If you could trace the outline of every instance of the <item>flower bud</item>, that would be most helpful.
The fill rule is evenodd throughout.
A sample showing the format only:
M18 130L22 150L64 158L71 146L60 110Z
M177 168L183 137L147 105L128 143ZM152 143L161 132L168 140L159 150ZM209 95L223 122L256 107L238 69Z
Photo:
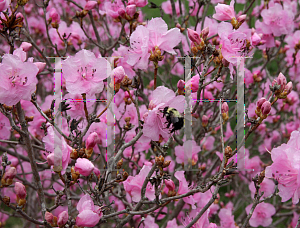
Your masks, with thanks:
M122 167L123 163L123 158L117 162L116 168L119 169Z
M88 137L86 141L86 148L89 149L94 147L99 141L99 137L97 133L96 132L92 132L94 133L91 133Z
M227 102L223 102L221 107L221 111L222 113L226 113L230 110L229 109Z
M95 8L95 7L98 3L95 1L88 1L85 6L84 9L85 10L89 11L90 10L94 8Z
M46 65L46 63L40 62L34 62L34 63L38 68L39 69L38 73L41 73L44 69Z
M182 90L182 92L185 88L185 82L183 80L179 80L177 84L177 86L178 90Z
M196 43L199 44L200 44L201 40L201 39L199 35L196 31L193 30L188 28L187 31L188 29L188 37L191 41Z
M49 17L51 18L51 22L54 22L59 23L60 21L60 17L56 9L55 8L51 8L49 12Z
M48 165L50 166L54 165L54 153L52 153L48 155L47 158Z
M201 37L204 39L206 39L209 33L209 27L204 28L201 32Z
M118 11L119 16L123 18L124 18L126 13L124 9L123 8L119 8Z
M115 68L112 73L114 78L114 82L117 83L121 83L123 79L125 76L125 71L123 67L122 66L118 66L120 67Z
M174 191L175 190L175 186L174 182L170 179L169 180L165 179L165 184L166 186L170 191Z
M27 194L26 192L26 188L25 187L22 183L18 182L16 182L15 185L14 189L18 198L21 199L25 199Z
M68 219L68 213L65 211L61 212L58 216L57 221L57 225L60 227L62 227L67 223Z
M254 33L251 38L252 43L254 46L258 45L261 41L261 37L256 33Z
M11 185L13 180L17 173L16 168L14 167L10 167L5 173L1 180L1 184L4 186L8 186Z
M19 18L21 18L23 21L24 19L24 17L22 13L18 12L16 15L17 20Z
M53 214L47 211L46 211L45 215L45 219L47 222L51 224L51 226L55 227L56 225L57 227L57 217L55 216L53 216Z
M76 161L75 165L75 169L74 170L79 172L81 175L85 176L89 176L92 172L94 168L94 166L92 162L85 158L78 158Z
M129 5L126 7L126 11L127 15L131 17L132 18L136 12L136 5Z
M271 109L271 103L269 101L265 101L261 107L262 114L264 115L268 115L270 113Z
M285 90L287 93L287 95L292 91L293 87L293 86L292 82L288 82L286 86L285 85Z
M158 166L162 166L164 162L164 158L161 154L159 157L155 157L155 162Z
M256 104L257 108L261 109L261 107L266 100L263 96L262 98L259 99Z
M277 78L277 84L281 86L281 89L282 91L287 83L286 77L280 72L280 73Z
M202 118L202 126L205 127L209 124L208 123L209 118L205 115L203 115Z

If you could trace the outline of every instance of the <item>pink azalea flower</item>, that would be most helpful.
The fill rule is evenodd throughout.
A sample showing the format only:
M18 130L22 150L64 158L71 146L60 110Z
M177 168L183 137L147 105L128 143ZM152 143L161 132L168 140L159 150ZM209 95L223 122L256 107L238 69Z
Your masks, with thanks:
M128 5L132 5L133 4L137 6L138 7L143 7L147 5L148 4L148 0L128 0Z
M271 152L271 156L273 163L272 165L267 167L264 175L268 178L273 178L277 180L279 184L278 187L279 191L279 195L282 199L282 202L285 202L291 198L294 205L299 202L300 194L300 174L299 176L300 168L299 162L300 158L300 131L292 131L290 139L286 145L285 143L278 147L273 149Z
M184 142L183 146L178 145L178 146L175 147L176 162L180 164L186 162L192 162L196 163L198 160L198 152L202 151L201 150L200 146L198 146L194 140L189 140Z
M260 226L267 227L272 223L272 218L271 218L276 212L276 211L275 207L271 204L262 202L263 203L258 204L254 210L254 211L251 218L250 217L249 223L251 226L256 227ZM250 210L251 210L252 204L251 204L247 206L246 209L247 214L249 214Z
M204 212L204 213L199 219L192 227L195 228L217 228L217 225L214 223L210 223L208 219L208 216L210 211L208 208L208 210ZM186 218L182 219L182 224L186 227L193 219L193 218L197 216L197 215L201 210L201 208L196 208L198 209L192 210L192 211Z
M164 2L161 5L161 7L165 14L173 15L172 14L172 8L171 3L169 0ZM175 7L176 15L179 16L180 16L180 10L179 1L176 1L175 3ZM182 10L183 15L185 12L185 8L183 3L181 3L182 7L181 6Z
M223 208L219 211L218 217L219 215L220 220L220 224L219 228L236 228L235 224L234 217L232 214L232 210L231 209Z
M143 223L145 225L141 227L145 228L159 228L159 227L155 222L155 218L149 215L148 215L144 221Z
M166 228L184 228L184 226L182 225L177 225L176 218L173 219L169 221L168 222Z
M4 114L0 113L0 138L5 140L10 138L10 130L11 128L10 123L8 119Z
M135 202L139 202L141 199L141 189L144 182L148 174L151 169L151 166L147 165L144 165L139 174L133 177L134 176L129 176L126 181L123 182L124 187L125 191L129 193L132 197L132 200ZM149 181L146 188L146 192L145 196L150 200L154 200L155 198L154 192L155 192L154 188Z
M79 158L76 160L75 167L75 171L78 171L81 175L85 176L89 176L92 172L94 168L94 166L92 162L85 158Z
M99 210L100 208L94 205L94 203L90 196L87 194L81 198L78 203L76 208L79 212L79 214L76 219L76 225L79 226L92 227L96 226L102 216L102 212Z
M106 59L102 58L96 58L94 54L88 50L82 49L84 50L79 51L76 55L65 60L62 64L62 69L64 77L66 81L66 87L69 92L75 94L80 94L85 93L93 97L96 93L102 92L104 86L103 81L105 79L111 74L111 70L110 65Z
M218 4L215 8L216 13L213 16L214 19L222 21L230 20L235 17L234 4L234 0L232 0L229 6L225 4Z
M144 136L145 136L155 141L159 141L159 134L164 138L169 138L169 129L165 129L167 124L164 124L166 121L161 110L165 107L169 107L177 109L178 112L183 112L184 106L183 107L184 101L184 96L180 95L176 97L175 92L163 86L158 86L153 92L149 107L151 110L144 114L145 123L144 124L143 129Z
M4 12L9 6L11 2L10 0L0 0L0 14L3 10Z
M265 177L263 181L260 185L259 194L261 194L261 192L265 192L264 193L262 197L266 198L267 197L273 194L275 189L275 185L274 181L266 178ZM256 191L256 189L253 182L251 182L249 186L249 188L251 192L251 197L253 198Z
M293 23L294 16L293 12L284 8L278 3L272 4L273 5L270 4L268 9L263 9L261 13L263 20L265 30L264 34L272 34L275 36L279 36L283 34L291 34L294 29L294 21Z
M67 222L69 218L68 213L67 211L64 211L60 213L57 218L57 225L60 226L64 226Z
M185 193L189 192L189 189L188 184L186 180L184 175L184 171L176 171L174 175L179 181L179 187L177 193L179 195L185 194ZM193 209L197 209L196 208L195 204L196 202L191 194L190 196L185 197L183 198L184 202L185 202L191 205Z
M38 68L32 63L28 62L23 62L20 58L15 55L5 54L0 65L0 76L1 80L0 89L0 102L9 106L17 104L21 100L31 100L31 95L36 89L37 80L36 76L38 72Z

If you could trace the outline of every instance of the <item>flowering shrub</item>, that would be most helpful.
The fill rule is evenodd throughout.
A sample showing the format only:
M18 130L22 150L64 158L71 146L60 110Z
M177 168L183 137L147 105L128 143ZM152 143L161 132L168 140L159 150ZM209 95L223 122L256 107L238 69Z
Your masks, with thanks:
M299 228L300 170L300 30L299 1L292 0L248 1L198 0L184 1L169 0L152 2L145 0L131 0L75 1L71 0L45 1L21 0L16 1L0 0L0 148L1 162L0 227L51 227L70 228L91 227L214 228L279 227Z

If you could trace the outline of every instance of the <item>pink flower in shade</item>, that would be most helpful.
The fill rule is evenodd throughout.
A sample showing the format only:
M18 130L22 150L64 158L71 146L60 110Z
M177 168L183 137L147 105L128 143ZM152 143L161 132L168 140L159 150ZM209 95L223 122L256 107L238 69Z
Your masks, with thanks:
M295 228L297 225L299 217L299 213L298 215L294 210L293 215L293 217L291 222L290 225L292 228Z
M169 221L168 222L166 228L184 228L184 226L182 225L177 225L176 218L173 219Z
M104 6L106 13L110 16L115 19L119 17L118 9L119 11L119 9L123 9L123 10L125 9L124 5L121 0L117 0L113 1L106 1L104 4Z
M230 4L231 5L221 4L218 3L218 5L214 7L216 12L213 16L213 18L217 20L222 21L230 20L235 17L234 4L234 0L232 0Z
M4 12L9 6L11 2L10 0L0 0L0 14L3 10Z
M90 10L96 7L98 3L95 1L88 1L85 6L84 9L85 10L89 11Z
M28 62L24 62L18 57L14 55L9 54L5 54L0 65L0 76L1 80L0 89L0 102L9 106L17 104L21 100L31 100L31 95L36 89L37 80L36 76L39 70L33 63Z
M0 212L0 223L5 224L6 221L9 217L9 215L5 214Z
M168 26L164 20L162 18L158 17L159 18L154 18L148 22L147 28L149 31L149 46L150 50L154 51L155 47L159 47L160 51L165 51L171 54L175 55L177 54L174 50L173 48L177 45L178 45L181 40L180 31L178 28L173 28L169 30L168 31Z
M68 212L64 211L60 213L57 218L57 224L59 227L63 226L67 223L69 216L68 217Z
M117 62L118 67L119 66L122 66L125 72L125 73L128 77L128 78L132 79L135 74L135 72L132 68L132 66L127 63L128 57L128 48L124 46L120 45L120 46L117 50L113 52L113 56L122 56L122 58L119 58Z
M121 83L121 82L125 76L126 75L125 72L124 68L121 66L116 67L115 69L113 69L112 73L114 78L114 82L117 83Z
M190 191L188 186L188 182L186 180L184 175L184 171L176 171L174 175L179 181L179 187L177 193L179 195L185 194L186 193ZM196 202L191 194L190 196L185 197L184 196L183 201L191 205L193 209L197 209L196 208L195 204Z
M11 128L10 123L8 119L4 114L0 113L0 138L5 140L10 138L10 130Z
M102 213L99 207L94 205L94 203L90 196L87 194L81 198L78 203L76 208L79 212L79 214L76 219L76 225L79 226L92 227L96 226L102 216Z
M51 22L54 22L59 23L60 21L60 16L57 11L56 8L51 8L49 11L49 17L51 20Z
M232 210L231 209L223 208L219 211L218 215L220 219L220 224L219 228L236 228L235 224L234 217L232 214Z
M171 1L170 0L163 2L161 5L161 7L165 14L173 15L172 14L172 8ZM180 8L179 1L176 1L175 3L175 7L176 15L179 16L180 16ZM185 8L183 4L184 3L180 3L182 4L182 8L181 6L182 9L183 15L185 11Z
M294 205L299 202L300 194L300 151L300 131L293 131L291 134L290 139L286 145L285 143L278 147L273 149L271 152L271 156L273 163L272 165L267 167L264 175L268 178L275 178L278 182L279 195L282 199L282 202L285 202L291 198Z
M274 181L266 178L265 177L263 181L260 185L259 194L261 194L261 192L265 192L264 193L262 197L266 198L267 197L274 193L275 188L275 184ZM253 182L251 182L249 186L249 188L251 192L251 197L254 198L254 195L256 191L256 189Z
M192 227L193 228L217 228L217 225L214 223L210 223L208 219L208 216L210 212L210 209L209 209L204 212L204 213L199 219ZM196 208L198 209L192 210L192 211L189 216L188 214L187 217L182 219L182 224L186 227L197 215L201 210L201 208Z
M294 17L294 13L291 11L287 9L283 9L282 5L277 3L270 4L268 9L266 8L262 10L261 15L263 19L264 27L264 34L272 34L275 36L280 36L283 34L291 34L294 29L294 23L293 21Z
M25 187L22 183L18 182L16 182L15 185L14 189L16 193L16 195L17 195L19 199L25 199L27 194L26 192L26 188Z
M132 200L135 202L139 202L141 199L141 189L144 182L148 174L151 169L151 166L147 165L144 165L141 170L139 174L133 177L134 176L129 176L126 181L123 182L124 187L125 191L129 193L132 197ZM155 191L151 184L152 183L148 183L146 188L146 192L145 196L150 200L154 200L155 196L154 193Z
M212 150L214 145L215 139L213 136L207 136L203 138L200 142L200 143L202 147L202 149L207 150L207 151Z
M78 171L81 175L85 176L89 176L92 172L94 168L94 166L92 162L85 158L79 158L76 160L75 167L75 171Z
M175 147L176 162L180 164L183 163L190 163L192 164L197 162L198 160L198 152L202 151L201 150L200 146L198 146L194 140L189 140L184 142L183 146L182 146L179 145Z
M147 215L147 216L143 223L145 225L140 227L147 228L159 228L159 227L155 222L155 218L149 215Z
M293 33L288 34L285 39L285 43L286 42L288 46L288 50L286 52L287 57L284 59L291 65L292 65L294 60L293 56L296 52L296 64L300 63L300 55L299 50L297 53L296 50L296 45L299 43L300 39L300 30L298 30Z
M271 218L276 212L276 211L275 207L271 204L262 202L256 206L251 217L249 221L249 224L254 227L262 226L264 227L268 227L272 222L272 218ZM246 209L248 215L252 207L252 204L251 204L247 206Z
M148 4L148 0L128 0L128 5L136 5L138 7L143 7L147 5Z
M183 103L184 105L184 96L180 95L176 97L175 92L163 86L159 86L153 91L152 98L149 105L149 111L144 114L144 118L145 122L143 128L144 136L158 142L160 134L164 138L169 138L169 130L165 128L167 125L165 124L166 120L163 116L162 110L167 106L173 108L177 109L178 112L183 112L184 108Z
M109 63L106 59L102 58L96 58L94 53L84 49L75 54L76 55L65 60L62 64L62 69L63 75L66 81L66 87L69 92L75 94L80 94L85 93L92 96L102 91L104 86L103 81L105 79L111 74L111 68Z

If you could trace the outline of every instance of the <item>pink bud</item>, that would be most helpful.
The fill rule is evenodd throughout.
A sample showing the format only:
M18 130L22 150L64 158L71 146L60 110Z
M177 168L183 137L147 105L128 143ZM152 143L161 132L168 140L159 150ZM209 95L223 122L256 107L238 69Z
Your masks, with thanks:
M50 166L54 165L54 153L52 153L48 155L47 158L48 165Z
M183 80L179 80L177 84L177 88L180 90L184 90L185 88L185 82Z
M169 180L165 179L165 183L167 188L171 191L174 191L175 190L175 186L174 182L170 179Z
M254 33L251 38L252 44L256 46L257 45L259 44L261 40L260 36L256 33Z
M24 50L22 51L28 52L32 46L32 44L27 42L22 42L21 46L20 47Z
M25 187L22 183L18 182L16 182L15 185L14 189L16 193L16 194L19 198L20 199L25 199L27 194L26 192L26 188Z
M16 18L20 18L24 19L24 18L23 14L19 12L19 13L16 14Z
M114 69L112 73L114 77L114 82L117 83L121 83L121 82L125 76L126 75L125 72L124 68L122 66L118 66L118 67Z
M261 107L266 100L263 96L262 98L260 98L257 102L256 106L259 108L261 108Z
M229 109L227 102L223 102L221 107L221 111L222 113L226 113L230 110Z
M136 5L128 5L126 8L126 12L128 16L133 17L136 12Z
M68 219L68 213L65 211L61 212L58 216L57 221L57 225L61 227L62 226L63 226L67 223Z
M202 126L205 127L208 125L208 120L209 120L208 116L204 115L202 117Z
M293 88L293 86L292 82L291 82L287 83L287 85L285 87L285 89L288 95L292 90Z
M100 175L100 170L97 168L95 166L93 171L98 178Z
M281 88L282 89L283 89L287 83L286 77L280 72L280 73L277 78L277 82L279 86L280 84Z
M247 15L245 14L241 15L237 18L237 20L238 22L243 23L245 20Z
M268 101L266 101L262 104L261 109L263 115L268 115L270 113L271 109L271 103Z
M119 8L118 11L119 16L124 18L126 13L124 9L123 8Z
M205 39L206 39L209 33L209 27L204 28L201 32L202 38Z
M39 69L38 73L41 73L44 69L46 65L46 63L40 62L34 62L34 63L38 68Z
M95 7L98 3L95 1L88 1L85 6L84 9L85 10L89 11L90 10L94 8L95 8Z
M190 82L191 84L191 88L193 93L198 91L199 85L199 83L200 77L198 73L197 75L193 76Z
M11 179L12 179L16 176L17 172L16 168L14 167L9 167L7 171L5 173L3 177L4 180Z
M11 2L10 0L3 0L1 1L0 2L0 12L5 11L9 6Z
M78 171L81 175L85 176L89 176L92 172L94 168L94 166L92 162L85 158L79 158L76 160L75 167L75 171Z
M275 40L275 44L277 48L278 47L281 45L281 42L278 40Z
M47 211L46 211L45 215L45 219L48 223L52 224L53 222L54 217L53 214Z
M188 28L187 30L188 32L188 37L191 41L196 43L199 44L200 44L201 40L199 34L195 31L191 29Z
M88 149L93 148L98 142L99 144L99 137L97 133L96 132L92 132L94 133L91 133L88 137L86 141L86 149Z
M55 8L51 8L49 12L49 16L52 20L52 22L54 22L59 23L60 21L60 17L58 13Z
M275 78L272 83L272 85L273 87L276 83L277 85L277 80Z

